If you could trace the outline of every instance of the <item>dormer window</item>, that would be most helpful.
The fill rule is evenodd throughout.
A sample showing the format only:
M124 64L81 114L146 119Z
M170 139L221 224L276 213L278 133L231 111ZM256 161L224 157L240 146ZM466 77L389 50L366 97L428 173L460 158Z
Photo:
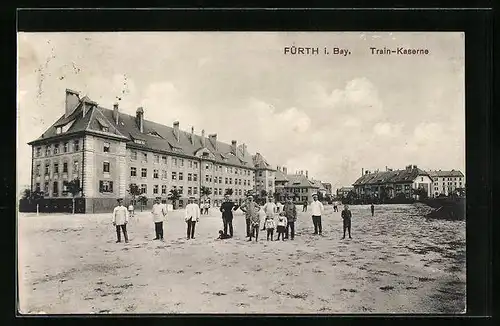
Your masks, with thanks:
M61 134L62 132L62 127L57 127L56 130L56 134Z
M155 131L152 131L148 132L148 135L160 138L163 138Z
M134 139L134 143L138 144L145 145L146 142L143 140L138 139Z
M101 126L101 131L105 132L109 132L109 128L105 126Z

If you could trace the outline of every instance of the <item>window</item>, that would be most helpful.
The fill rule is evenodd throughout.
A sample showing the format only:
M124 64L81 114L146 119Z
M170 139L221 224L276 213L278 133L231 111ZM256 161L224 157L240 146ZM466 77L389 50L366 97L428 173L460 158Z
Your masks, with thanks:
M110 171L110 163L105 161L104 163L103 161L103 172L105 173L109 173Z
M63 173L68 173L68 164L69 163L65 162L63 164Z
M66 153L68 152L69 148L68 142L65 142L63 145L63 152Z
M37 147L36 150L36 157L40 157L41 155L41 147Z
M167 193L167 187L166 185L162 185L161 190L161 194L164 195Z
M110 144L108 142L104 142L103 145L103 152L110 152Z
M36 166L35 174L36 176L40 176L40 171L41 173L40 168L41 170L41 165L38 163Z
M45 151L45 156L50 156L51 154L51 146L49 145L47 145Z
M54 168L53 166L54 170L53 169L54 173L58 173L59 171L58 166L59 168L59 164L58 163L54 163Z
M197 179L197 174L193 174L193 181L195 181L196 182L198 178Z
M135 167L131 167L130 170L130 176L132 177L136 177L137 175L137 168Z
M209 177L207 174L205 177L205 181L208 182L209 181Z
M177 165L177 158L172 158L172 166L176 167Z
M167 164L167 156L163 156L161 157L162 161L162 164Z
M187 195L192 195L192 187L188 187Z
M193 161L189 160L189 164L188 162L189 168L193 168Z
M225 184L228 184L228 178L226 176L225 180Z
M167 170L162 170L162 179L166 179L165 180L168 178L167 174Z
M148 159L148 157L147 153L142 153L142 161L143 163L147 163Z
M36 183L36 185L35 190L39 192L41 190L40 187L40 183Z
M183 192L183 186L179 186L179 194L181 194L182 196Z
M217 183L218 178L215 176L214 179L214 183Z
M45 166L45 173L43 174L48 175L49 175L50 164L47 163Z
M54 147L54 154L58 154L59 152L59 144L55 144Z
M198 189L199 188L195 187L193 189L193 194L196 195L198 194Z
M197 169L198 167L198 162L195 161L194 163L193 161L194 167L195 168Z
M179 172L179 181L182 181L183 179L183 172Z
M153 171L153 177L154 179L158 179L159 177L158 171L159 170L155 169Z
M222 195L222 188L219 188L219 195Z
M219 184L222 184L222 177L219 177Z
M258 173L259 177L262 177L262 171L259 171L259 175Z
M79 151L79 140L75 140L73 145L74 147L74 151Z
M176 172L172 172L172 180L177 180L177 173Z
M59 192L59 184L56 180L54 183L53 181L53 196L58 196Z
M188 181L192 181L192 174L190 173L188 173L187 178Z
M147 143L143 140L138 139L134 139L134 143L141 144L141 145L145 145Z
M207 162L206 166L206 170L210 169L209 168L209 164Z
M158 194L159 189L159 185L154 185L153 188L153 194Z
M180 163L180 167L183 167L184 165L184 159L179 159Z
M141 184L140 191L141 194L147 194L147 185L145 184Z
M132 150L131 153L131 160L137 160L137 151Z
M110 131L109 130L109 127L105 126L101 126L101 131L106 132Z
M229 178L229 184L232 184L232 178Z
M45 182L44 185L44 194L45 196L49 195L49 182Z
M56 134L61 134L62 132L62 127L56 127Z
M153 162L158 164L160 159L159 155L156 155L155 153Z
M424 181L423 178L424 177L421 177L421 181Z
M141 176L142 178L146 178L147 176L147 168L141 168Z

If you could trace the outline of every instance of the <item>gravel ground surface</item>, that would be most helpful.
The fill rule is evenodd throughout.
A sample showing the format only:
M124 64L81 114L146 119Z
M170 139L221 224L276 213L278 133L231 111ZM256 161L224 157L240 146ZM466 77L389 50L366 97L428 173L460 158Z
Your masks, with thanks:
M139 212L128 224L130 243L115 243L116 234L111 223L111 214L78 215L48 214L18 214L18 260L20 312L56 314L85 313L391 313L463 313L465 309L465 221L425 220L424 215L430 210L426 205L380 205L372 218L368 206L352 206L352 240L342 240L342 222L340 214L327 205L323 221L323 236L314 236L311 217L300 208L295 241L266 242L265 232L261 231L259 243L247 242L244 236L245 224L242 211L237 211L234 219L235 235L233 239L215 240L222 225L220 213L212 208L209 215L202 215L196 229L196 240L186 240L183 210L170 212L164 229L166 242L154 241L154 226L149 212Z

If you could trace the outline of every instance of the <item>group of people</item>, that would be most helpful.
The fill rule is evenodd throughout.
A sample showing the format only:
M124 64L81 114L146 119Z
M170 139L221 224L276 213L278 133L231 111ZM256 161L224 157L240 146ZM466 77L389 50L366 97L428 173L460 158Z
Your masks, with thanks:
M239 208L245 213L246 229L246 236L250 243L254 238L257 243L259 236L259 230L267 231L267 240L274 241L274 232L276 231L277 237L276 241L294 240L295 236L295 223L297 219L297 209L291 197L287 197L284 205L270 197L261 208L255 201L253 196L249 195L243 204L239 205L230 200L229 195L224 195L224 201L219 208L222 214L223 230L219 231L219 239L225 239L232 238L234 233L233 224L233 212ZM201 214L208 214L208 203L202 203L200 207L195 201L195 197L190 197L185 208L186 235L188 240L195 238L195 228ZM118 206L113 209L112 222L116 228L117 242L121 242L121 233L123 233L125 242L128 243L127 225L130 216L133 216L133 208L129 211L123 204L121 197L118 201ZM163 223L167 215L167 205L160 202L160 197L156 199L151 211L155 230L155 240L163 240ZM318 200L318 196L314 194L310 206L310 210L314 227L314 235L322 235L322 216L324 212L324 205ZM351 220L352 214L347 205L344 205L344 210L340 213L343 220L343 240L347 232L351 240ZM372 203L371 208L372 217L374 213L374 207Z

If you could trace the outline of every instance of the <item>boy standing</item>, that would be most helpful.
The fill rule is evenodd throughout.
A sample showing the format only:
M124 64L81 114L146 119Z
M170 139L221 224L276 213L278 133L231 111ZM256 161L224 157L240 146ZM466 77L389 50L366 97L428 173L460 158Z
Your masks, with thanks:
M292 201L291 197L287 197L287 200L283 208L283 212L285 215L287 221L285 235L284 234L285 239L288 239L289 235L289 231L291 231L291 240L295 239L294 238L295 233L295 229L294 225L296 220L297 214L296 206L295 205Z
M119 205L114 208L112 215L112 222L115 227L116 227L117 239L116 243L122 242L121 241L121 235L120 228L123 232L125 240L125 243L128 243L128 236L126 226L127 222L128 224L129 215L127 209L123 204L123 199L119 198L120 199L117 199L118 204Z
M195 198L191 196L188 200L188 204L185 209L185 220L187 224L187 239L194 239L195 228L196 222L200 221L199 220L200 212L200 208L198 204L194 203Z
M153 240L159 240L163 241L163 222L166 215L167 215L167 211L165 205L164 205L160 203L160 199L161 198L157 197L154 204L152 208L152 212L153 219L155 226L155 232L156 236Z
M322 224L321 217L324 210L323 204L319 201L318 202L318 198L317 194L313 194L313 201L311 205L312 218L314 226L314 235L317 235L319 230L319 235L322 235Z
M353 239L351 237L351 219L352 215L350 210L348 209L348 205L346 205L345 204L344 209L341 214L343 221L343 237L340 239L345 239L346 229L348 230L349 238L349 239Z

